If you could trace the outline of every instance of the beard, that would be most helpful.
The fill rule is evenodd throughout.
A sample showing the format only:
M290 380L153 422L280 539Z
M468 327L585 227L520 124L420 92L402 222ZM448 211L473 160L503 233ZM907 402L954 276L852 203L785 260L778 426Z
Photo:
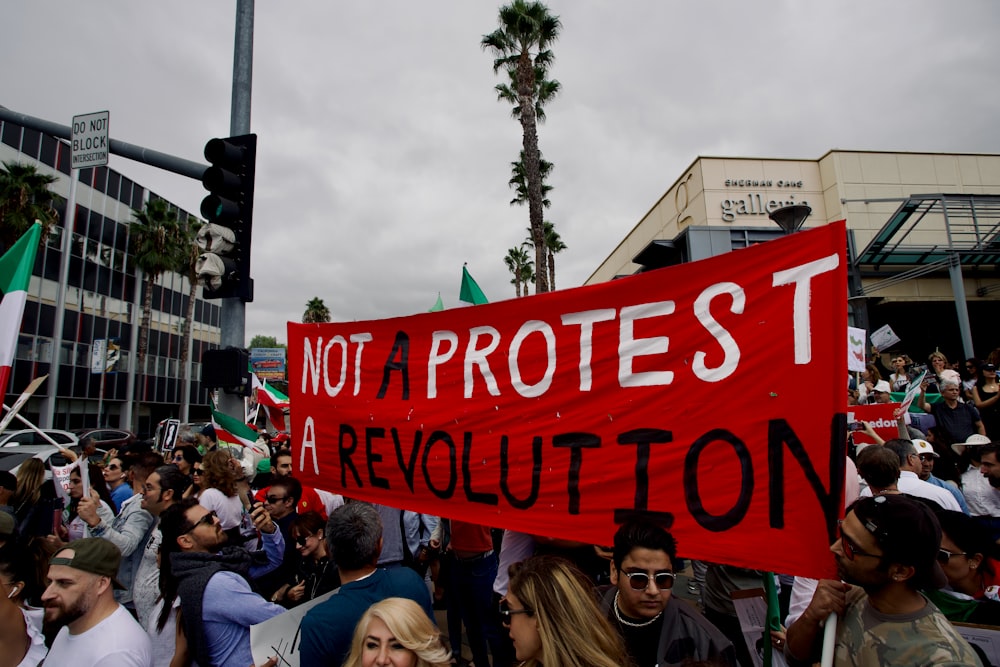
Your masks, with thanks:
M79 599L74 603L67 607L62 607L56 604L46 604L44 608L44 624L49 627L56 628L72 623L82 617L89 609L83 599Z
M991 486L996 489L1000 489L1000 478L995 477L991 475L987 477L988 480Z

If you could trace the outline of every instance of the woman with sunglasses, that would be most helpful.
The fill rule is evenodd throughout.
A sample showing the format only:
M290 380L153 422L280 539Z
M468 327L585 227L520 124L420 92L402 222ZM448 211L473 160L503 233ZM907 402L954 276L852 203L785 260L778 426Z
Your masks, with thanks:
M280 588L272 597L272 601L290 608L313 599L339 587L340 583L339 571L336 565L330 557L325 538L325 530L326 522L318 512L310 511L295 517L291 524L289 533L298 555L298 562L294 579Z
M516 658L525 667L622 667L632 663L619 635L599 610L591 583L575 566L560 557L541 555L511 566L508 594L500 601L500 614L513 642Z
M372 605L363 615L355 629L350 652L342 667L448 667L451 663L451 652L445 645L438 630L418 603L406 598L391 597Z
M128 474L124 468L122 459L112 454L102 471L103 477L109 488L111 497L116 511L120 513L122 504L134 495L133 490L128 482Z
M998 574L998 564L994 557L996 546L974 520L960 512L937 510L936 514L942 529L942 538L937 560L948 580L948 589L924 591L926 595L950 621L1000 626L1000 603L997 592Z

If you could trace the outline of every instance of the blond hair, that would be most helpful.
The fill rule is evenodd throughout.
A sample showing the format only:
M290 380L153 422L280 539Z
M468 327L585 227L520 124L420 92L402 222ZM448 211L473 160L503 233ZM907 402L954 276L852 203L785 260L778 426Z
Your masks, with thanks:
M521 667L534 667L543 663L547 667L620 667L632 664L621 637L599 609L593 586L579 570L569 562L559 557L541 555L511 566L509 590L537 621L537 629L541 645L541 658L525 661Z
M360 619L355 629L350 652L342 667L361 667L364 644L372 619L377 618L381 620L400 644L417 656L416 667L449 667L452 659L451 651L444 645L439 631L426 614L422 607L412 600L405 598L393 597L381 601L371 606Z

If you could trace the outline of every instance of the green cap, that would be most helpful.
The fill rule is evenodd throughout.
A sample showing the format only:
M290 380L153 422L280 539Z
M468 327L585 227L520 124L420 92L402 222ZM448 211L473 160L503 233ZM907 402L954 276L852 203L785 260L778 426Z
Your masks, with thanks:
M50 560L50 565L61 565L98 575L109 577L114 587L120 590L126 589L116 578L121 559L121 553L118 547L109 541L98 537L91 537L76 540L71 542L57 552ZM74 552L72 557L60 556L70 550Z

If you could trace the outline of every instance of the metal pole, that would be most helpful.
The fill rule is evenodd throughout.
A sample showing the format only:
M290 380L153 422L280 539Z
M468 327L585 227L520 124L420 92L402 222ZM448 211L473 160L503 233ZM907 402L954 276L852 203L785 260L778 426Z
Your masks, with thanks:
M973 345L971 335L971 327L965 293L964 281L961 266L961 261L959 253L953 250L953 241L950 226L950 222L946 197L942 196L940 200L945 224L949 250L949 272L962 344L965 359L974 357Z
M56 296L52 341L52 348L48 383L45 404L41 414L41 423L43 428L55 428L54 420L60 373L60 359L63 339L62 337L64 324L72 239L75 229L77 183L79 179L79 169L70 169L70 185L61 249L59 280ZM82 314L83 307L81 302L80 310Z
M130 323L129 351L130 350L125 402L122 407L120 422L126 428L131 428L134 432L139 433L139 409L135 405L135 390L137 370L136 358L139 334L139 328L141 324L141 294L145 276L140 268L136 267ZM147 205L149 198L149 189L143 189L143 206ZM133 413L137 414L133 421Z
M233 69L232 98L230 135L235 136L250 133L253 44L254 0L237 0ZM220 303L221 313L221 347L225 348L230 346L242 348L246 346L245 325L245 304L240 298L226 298ZM220 395L220 410L227 415L245 420L245 411L242 398L224 393Z

